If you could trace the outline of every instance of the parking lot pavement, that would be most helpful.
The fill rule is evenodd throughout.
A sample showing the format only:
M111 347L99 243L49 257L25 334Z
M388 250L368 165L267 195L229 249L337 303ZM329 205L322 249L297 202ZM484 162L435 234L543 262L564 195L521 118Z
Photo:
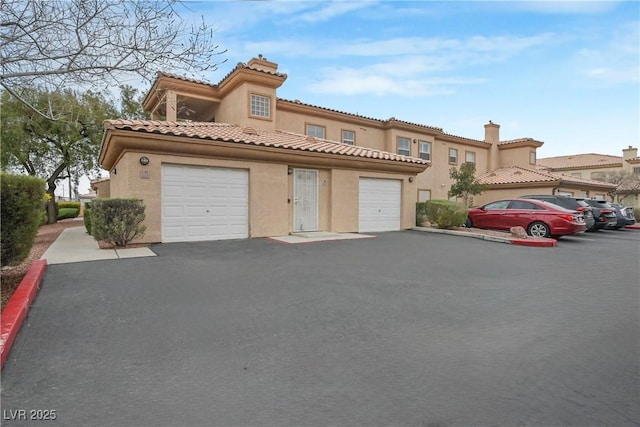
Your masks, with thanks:
M19 420L55 411L56 425L172 426L225 425L546 425L637 425L640 415L640 296L639 283L640 231L586 235L597 242L561 239L557 247L544 250L420 232L383 233L376 238L286 245L266 239L154 245L155 257L54 265L48 268L41 290L2 373L3 425L48 425L47 421Z

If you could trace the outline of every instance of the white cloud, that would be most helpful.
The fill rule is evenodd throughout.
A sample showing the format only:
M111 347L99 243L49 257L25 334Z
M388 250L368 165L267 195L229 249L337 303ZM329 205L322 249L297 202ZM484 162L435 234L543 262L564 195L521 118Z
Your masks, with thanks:
M606 42L593 47L577 50L575 57L577 66L580 72L591 81L612 84L634 82L640 81L640 22L635 21L623 24L613 29L611 38L606 38Z
M409 78L400 71L394 72L392 67L387 67L391 64L387 64L386 72L381 72L381 67L376 65L359 69L349 68L324 68L322 78L312 83L307 87L310 91L318 93L352 95L358 95L365 94L381 96L386 95L393 95L405 97L433 96L453 93L456 86L481 83L483 79L477 78L449 77L445 78L416 74ZM396 70L402 70L400 63Z
M376 3L374 2L359 1L357 2L335 2L325 2L321 3L321 7L318 9L309 11L301 14L296 17L296 20L307 22L322 22L330 20L334 18L360 9L368 8Z
M547 0L537 0L533 1L521 1L501 2L497 3L507 8L513 10L546 14L600 14L615 9L621 1L615 0L587 1L583 0L563 0L559 1Z

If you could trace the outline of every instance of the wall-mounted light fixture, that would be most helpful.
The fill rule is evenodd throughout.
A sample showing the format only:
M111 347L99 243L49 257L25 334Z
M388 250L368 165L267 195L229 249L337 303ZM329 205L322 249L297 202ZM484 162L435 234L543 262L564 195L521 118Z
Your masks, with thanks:
M413 143L416 144L417 143L417 139L413 139Z
M288 168L287 173L289 174L287 175L291 175L293 174L293 170L292 168Z
M408 180L411 184L414 180L414 178L413 177L409 177Z
M139 163L144 166L148 165L150 161L148 157L144 156L143 156L139 158Z

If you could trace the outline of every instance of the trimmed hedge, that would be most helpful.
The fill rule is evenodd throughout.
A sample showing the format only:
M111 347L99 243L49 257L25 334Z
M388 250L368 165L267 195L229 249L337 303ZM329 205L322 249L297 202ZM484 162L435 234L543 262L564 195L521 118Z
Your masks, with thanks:
M1 225L0 229L1 261L2 265L16 264L24 260L29 254L42 219L42 202L44 194L44 180L31 176L14 175L2 173L0 177L1 184L0 197L2 201L0 205Z
M424 214L429 221L438 228L447 229L445 228L461 227L465 222L467 215L467 209L461 204L447 200L430 200L424 203Z
M92 202L91 211L91 226L92 234L96 240L111 243L117 246L125 246L132 240L143 236L147 228L142 224L145 218L145 207L141 199L97 199Z
M62 201L57 203L57 208L58 210L68 208L75 209L79 211L80 211L81 207L81 206L80 202L66 201Z
M86 231L90 236L91 234L91 202L86 202L84 206L84 211L83 220Z
M74 218L78 217L79 213L79 209L73 208L60 208L58 209L57 220L59 220L73 218Z

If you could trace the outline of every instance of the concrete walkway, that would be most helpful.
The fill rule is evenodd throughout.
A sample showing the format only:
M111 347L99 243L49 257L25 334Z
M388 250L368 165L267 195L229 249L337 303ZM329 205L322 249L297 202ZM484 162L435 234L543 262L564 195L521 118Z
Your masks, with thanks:
M88 235L83 227L72 227L64 230L51 246L47 250L40 259L46 259L48 264L59 264L100 260L130 258L156 256L156 254L147 247L116 249L100 249L97 243L92 236Z

